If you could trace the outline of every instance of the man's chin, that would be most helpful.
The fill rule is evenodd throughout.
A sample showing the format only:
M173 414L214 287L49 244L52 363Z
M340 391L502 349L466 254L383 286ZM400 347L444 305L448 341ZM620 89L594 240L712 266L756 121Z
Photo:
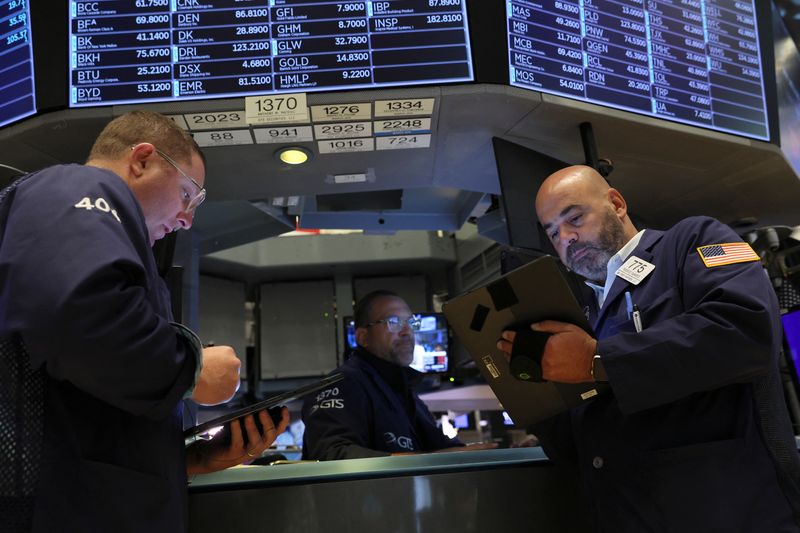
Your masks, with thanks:
M158 230L154 230L148 232L149 235L150 245L153 246L155 242L161 239L165 236L165 233L162 228Z
M577 264L571 264L567 265L569 269L590 281L598 283L603 283L606 277L606 273L607 265L601 267L599 264L596 268L588 261L578 261Z
M601 285L605 283L606 276L606 272L601 273L597 271L588 271L584 269L571 269L571 270L584 278L589 281L596 284Z
M394 360L397 365L404 366L409 366L413 361L413 351L410 355L399 354L395 354Z

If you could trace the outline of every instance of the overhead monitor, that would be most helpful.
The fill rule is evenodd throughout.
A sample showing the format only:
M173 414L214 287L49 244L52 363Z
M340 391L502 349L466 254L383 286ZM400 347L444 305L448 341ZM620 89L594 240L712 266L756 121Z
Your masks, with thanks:
M782 321L784 332L784 338L787 351L786 355L790 365L792 366L792 370L794 381L798 388L798 392L800 392L800 308L782 315Z
M507 4L508 44L511 85L558 95L683 123L762 140L770 139L761 46L772 46L772 42L760 43L755 0L535 0L509 0Z
M421 322L420 329L414 333L415 339L414 357L410 366L419 372L428 373L445 373L448 369L449 331L447 321L443 314L437 313L418 313ZM349 357L350 353L357 347L355 331L356 331L355 323L352 317L343 317L345 329L345 358Z
M773 32L775 51L777 99L780 128L780 145L786 157L793 167L796 173L800 176L800 52L797 45L782 20L777 7L773 3Z
M72 0L69 17L70 107L142 102L362 88L469 81L473 79L465 0L306 1L300 0L177 0L97 1Z
M29 0L8 0L0 2L0 61L0 127L35 113L36 109L34 87Z

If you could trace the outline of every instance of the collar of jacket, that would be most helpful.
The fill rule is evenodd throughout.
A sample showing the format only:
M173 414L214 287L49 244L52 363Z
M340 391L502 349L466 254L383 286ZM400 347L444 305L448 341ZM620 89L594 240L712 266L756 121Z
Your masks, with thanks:
M630 285L630 283L616 275L603 306L599 311L592 325L596 332L599 329L602 322L606 317L607 310L612 307L612 302L619 298ZM652 251L653 247L660 241L664 234L663 231L652 230L648 229L644 234L638 245L635 248L627 257L635 256L645 261L652 262L654 257Z
M354 351L353 356L359 357L370 365L387 383L396 392L402 396L410 389L420 383L423 374L412 368L398 365L378 357L360 346Z

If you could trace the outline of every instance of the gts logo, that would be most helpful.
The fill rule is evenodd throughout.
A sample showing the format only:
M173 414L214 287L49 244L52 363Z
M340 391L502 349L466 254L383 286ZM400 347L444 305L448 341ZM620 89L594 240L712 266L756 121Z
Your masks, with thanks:
M319 408L324 409L340 409L344 408L344 401L341 399L326 399L319 403Z
M387 445L396 444L401 448L412 451L414 450L413 440L409 437L405 436L397 436L391 432L384 432L384 437Z

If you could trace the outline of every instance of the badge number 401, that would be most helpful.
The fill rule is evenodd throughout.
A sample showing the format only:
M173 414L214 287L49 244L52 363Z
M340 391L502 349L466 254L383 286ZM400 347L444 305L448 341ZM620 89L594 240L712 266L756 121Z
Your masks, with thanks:
M121 223L121 221L116 210L111 208L106 200L102 197L98 198L93 201L88 197L85 197L73 206L76 208L80 208L88 210L97 209L102 212L109 213L114 216L117 221Z

